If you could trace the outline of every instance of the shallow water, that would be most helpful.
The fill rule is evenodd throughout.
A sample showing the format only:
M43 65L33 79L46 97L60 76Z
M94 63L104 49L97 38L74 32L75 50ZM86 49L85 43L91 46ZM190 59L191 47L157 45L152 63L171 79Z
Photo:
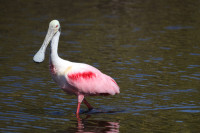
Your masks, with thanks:
M107 1L90 0L86 2L79 1L31 1L27 2L18 0L12 2L6 1L0 3L1 10L0 15L0 41L1 39L0 49L1 53L0 60L1 75L0 80L0 132L56 132L60 133L65 132L196 132L200 131L200 84L200 32L199 1L180 0L168 0L164 1L146 0L127 0L122 2L117 0ZM96 108L93 111L81 114L81 119L77 119L74 114L77 102L76 97L65 94L52 80L48 68L48 51L44 63L39 64L35 64L32 59L35 53L41 45L45 36L49 22L53 19L57 19L61 22L62 31L59 44L59 55L63 58L71 61L87 63L96 67L116 80L121 89L120 95L105 97L88 97L88 101ZM86 111L86 107L82 105L82 112Z

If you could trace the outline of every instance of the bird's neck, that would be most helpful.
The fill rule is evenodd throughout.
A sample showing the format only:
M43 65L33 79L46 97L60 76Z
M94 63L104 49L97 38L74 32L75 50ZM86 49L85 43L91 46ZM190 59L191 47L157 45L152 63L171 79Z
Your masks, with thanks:
M61 59L58 55L58 45L60 34L59 30L54 36L52 39L51 43L50 54L50 62L54 64Z
M51 43L50 54L50 70L52 74L54 74L63 73L63 72L68 66L69 64L70 66L70 61L65 60L61 59L58 55L58 45L60 34L59 30L54 36L52 39Z

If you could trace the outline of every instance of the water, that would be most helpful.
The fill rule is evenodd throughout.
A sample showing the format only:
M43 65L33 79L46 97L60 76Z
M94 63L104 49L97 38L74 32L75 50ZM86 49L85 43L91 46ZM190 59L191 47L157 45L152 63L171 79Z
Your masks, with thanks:
M17 0L12 2L6 1L1 1L0 24L0 49L1 53L0 60L1 75L0 80L0 132L54 132L58 133L69 132L200 132L200 89L200 41L199 37L200 33L199 22L200 2L196 0L192 1L186 0L168 0L164 1L146 0L132 0L121 1L115 0L109 1L105 0L101 1L95 0L85 2L80 0L76 1L35 1L31 0L28 2ZM57 19L61 22L62 31L59 46L59 55L63 58L71 61L87 63L96 67L105 73L113 77L118 83L121 89L120 95L107 97L89 97L88 100L96 109L92 112L81 114L81 119L76 119L75 114L77 101L75 96L66 95L52 80L48 68L48 60L49 54L47 54L44 63L39 64L35 64L32 59L34 54L38 50L42 43L46 34L49 22L53 19ZM86 107L82 104L81 111L86 111Z

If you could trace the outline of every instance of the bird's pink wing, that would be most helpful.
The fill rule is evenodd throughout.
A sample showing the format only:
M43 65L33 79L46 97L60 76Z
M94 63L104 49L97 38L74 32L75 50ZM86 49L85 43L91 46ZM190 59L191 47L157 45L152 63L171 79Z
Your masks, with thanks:
M79 65L74 67L67 73L66 78L69 84L74 87L77 88L78 92L79 92L85 95L113 95L119 93L119 88L116 82L110 77L102 73L97 69L93 67L86 64L79 64Z

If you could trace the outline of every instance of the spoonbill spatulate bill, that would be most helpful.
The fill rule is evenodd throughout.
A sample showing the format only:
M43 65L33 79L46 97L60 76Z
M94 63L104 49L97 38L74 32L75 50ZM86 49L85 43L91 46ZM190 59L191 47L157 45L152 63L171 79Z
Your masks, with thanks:
M114 95L120 93L120 89L114 79L113 79L109 76L103 73L96 68L87 64L81 63L70 62L70 61L62 59L58 56L58 46L59 38L61 33L60 29L60 25L59 21L55 20L52 20L49 25L48 31L44 41L41 47L38 52L37 52L33 58L34 61L39 63L43 61L45 57L45 52L48 45L51 40L50 55L50 72L54 81L58 84L60 88L62 88L65 92L69 94L76 95L78 99L78 101L76 115L79 116L80 106L82 102L84 102L90 111L93 108L85 98L87 96L101 96Z

